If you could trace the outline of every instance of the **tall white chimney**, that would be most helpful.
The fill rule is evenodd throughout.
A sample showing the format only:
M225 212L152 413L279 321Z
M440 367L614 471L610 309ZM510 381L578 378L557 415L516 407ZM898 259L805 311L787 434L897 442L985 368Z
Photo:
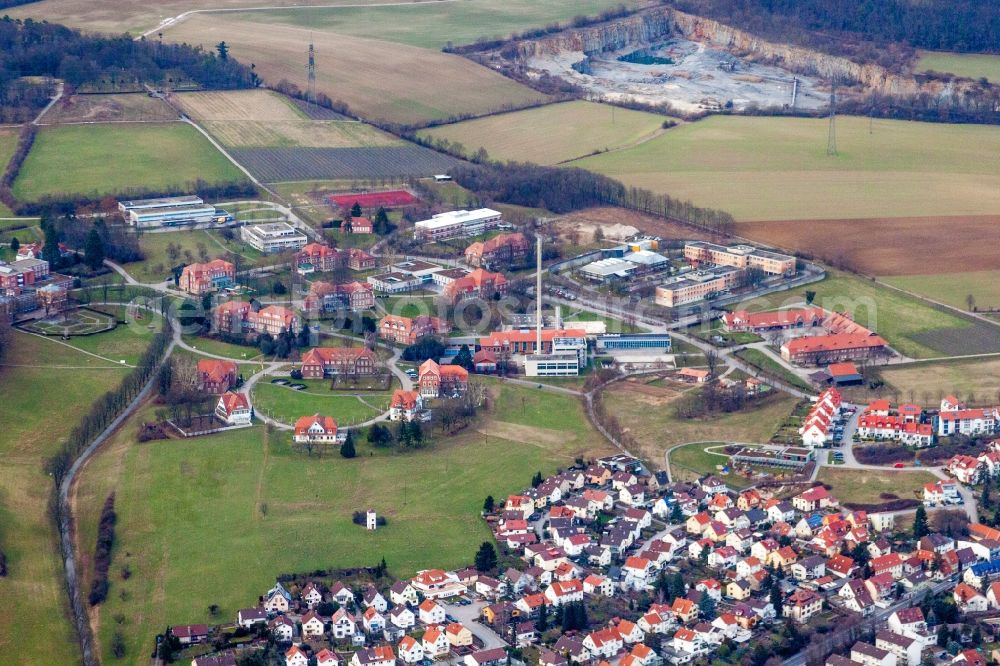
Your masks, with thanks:
M536 236L536 353L542 353L542 240L540 234Z

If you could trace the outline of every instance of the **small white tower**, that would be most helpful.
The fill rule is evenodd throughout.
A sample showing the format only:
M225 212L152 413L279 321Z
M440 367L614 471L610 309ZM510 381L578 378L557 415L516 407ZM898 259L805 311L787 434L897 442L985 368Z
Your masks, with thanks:
M377 527L377 517L376 512L372 509L368 509L366 517L366 524L367 530L374 531Z

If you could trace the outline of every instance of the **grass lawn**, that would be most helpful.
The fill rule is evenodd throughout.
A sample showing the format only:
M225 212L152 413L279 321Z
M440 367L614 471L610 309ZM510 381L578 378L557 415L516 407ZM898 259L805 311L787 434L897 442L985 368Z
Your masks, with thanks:
M807 286L800 292L773 295L764 299L773 308L779 307L790 299L800 302L806 290L816 291L815 303L829 310L845 311L857 322L881 335L900 353L915 358L927 358L963 353L963 336L973 332L972 322L951 313L933 308L917 299L845 273L829 271L827 279ZM933 340L930 334L954 331L954 340Z
M569 397L504 386L494 388L498 399L496 413L479 427L452 438L439 438L427 449L405 454L370 449L359 437L359 457L348 461L337 456L311 457L291 451L287 432L267 436L262 427L187 441L175 440L136 445L134 435L141 413L96 458L84 473L79 492L83 544L93 541L102 501L114 489L119 518L109 601L101 608L99 634L106 660L110 662L109 639L116 627L110 618L121 612L128 618L123 626L129 656L146 655L154 633L167 624L210 621L207 605L219 603L223 618L252 603L281 573L377 563L384 555L394 576L407 576L424 567L456 567L470 563L479 544L490 536L478 514L485 496L503 497L526 486L536 469L548 474L579 456L602 455L607 450L587 426L578 403ZM352 511L370 507L387 516L389 524L372 534L350 523ZM116 574L126 562L134 573L126 582ZM521 407L520 394L529 396ZM501 438L502 431L517 439Z
M920 51L918 59L913 68L916 72L931 71L953 74L959 76L976 79L984 77L994 83L1000 82L1000 55L972 54L926 51Z
M144 310L140 321L129 320L129 324L119 324L114 330L87 336L71 337L66 343L76 348L116 361L123 360L128 364L135 365L159 329L162 316ZM123 312L120 316L127 317Z
M763 371L776 377L795 387L805 391L812 391L813 389L810 384L763 352L758 349L743 349L734 353L735 355L747 363Z
M1000 309L1000 270L949 273L930 275L898 276L884 277L884 281L893 285L964 310L968 308L967 298L970 294L973 298L975 306L981 309Z
M183 336L183 341L197 350L210 354L222 356L236 360L246 360L255 359L261 356L257 347L232 344L218 340L202 337L201 336Z
M331 416L342 426L348 426L374 417L388 409L388 404L391 397L390 393L367 393L357 396L348 394L344 391L333 392L321 387L297 391L288 387L259 382L253 389L253 402L255 409L287 424L293 424L299 417L318 413Z
M725 442L711 442L709 443L695 443L674 448L670 452L670 463L672 473L676 480L681 472L679 468L691 472L698 477L711 473L718 474L717 465L727 465L730 459L723 453L722 455L705 450L710 447L725 447ZM727 477L725 482L732 480Z
M855 470L828 467L824 466L819 471L817 480L831 486L830 492L841 502L864 504L877 504L886 500L881 494L890 494L902 499L915 499L914 493L927 483L934 483L938 478L929 472L920 471Z
M47 195L81 195L97 197L136 188L159 190L190 186L199 179L212 183L243 181L246 177L192 127L182 123L99 124L47 127L40 131L13 187L16 198L31 201Z
M632 435L639 443L641 455L655 468L662 468L664 464L663 453L674 446L690 442L733 442L756 443L767 442L780 425L791 413L797 401L792 397L779 393L755 403L752 409L737 413L714 415L707 419L682 420L675 416L670 403L688 388L665 388L660 392L618 381L602 394L607 410L627 426Z
M191 263L199 261L200 247L204 246L208 256L212 258L224 256L227 250L243 256L241 269L257 265L264 265L275 260L267 257L240 240L237 233L233 241L228 241L216 231L202 230L189 230L184 232L144 233L139 240L140 246L146 256L142 261L125 264L125 268L133 277L142 282L154 282L170 278L169 268L175 264L170 258L167 252L168 246L172 244L180 248L177 263Z
M626 185L641 187L732 213L738 220L825 219L942 215L972 215L994 213L1000 206L1000 173L996 168L996 156L1000 151L1000 127L876 120L870 135L868 118L841 116L837 122L838 156L826 156L828 121L823 119L714 116L681 126L633 148L582 159L571 164L621 179Z
M483 147L493 159L529 161L541 164L553 164L603 151L622 148L652 137L661 129L664 118L654 114L617 108L585 101L573 101L543 107L467 121L426 130L421 135L435 140L444 139L462 144L467 155Z
M13 331L4 362L26 367L0 366L0 382L3 398L0 402L0 421L3 434L0 438L0 518L0 547L8 557L9 575L0 579L0 595L5 602L0 609L0 654L5 654L4 663L21 666L78 664L78 650L70 620L57 535L46 510L53 484L43 470L44 460L51 456L88 408L93 399L117 385L127 370L34 336Z
M975 358L977 359L940 361L882 368L879 372L884 381L897 391L902 398L930 406L937 404L944 395L953 394L971 404L984 406L995 405L1000 391L1000 358Z

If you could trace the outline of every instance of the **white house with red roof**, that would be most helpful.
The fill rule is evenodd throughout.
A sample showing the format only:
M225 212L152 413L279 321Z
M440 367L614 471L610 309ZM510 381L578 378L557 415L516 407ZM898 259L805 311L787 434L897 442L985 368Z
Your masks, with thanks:
M431 569L418 572L410 581L415 590L428 599L434 599L453 596L466 592L466 588L453 573L448 572L438 569Z
M952 457L946 463L947 471L960 482L971 485L977 484L981 481L985 467L984 462L977 457L959 454Z
M575 579L563 582L558 581L554 582L546 589L544 594L549 605L558 607L567 604L583 600L584 590L582 581Z
M336 654L336 653L324 647L315 654L317 666L339 666L340 660Z
M424 624L429 625L434 625L444 623L446 619L446 613L444 608L431 599L426 599L418 607L420 621Z
M293 645L284 654L286 666L308 666L308 658L305 652L297 646Z
M835 389L831 388L820 393L799 430L804 446L812 448L824 446L828 440L832 429L832 421L839 415L841 408L841 393Z
M390 405L389 419L392 421L414 421L423 410L423 398L418 391L408 391L396 389L393 394Z
M424 650L421 642L410 636L404 636L397 645L397 651L400 661L407 664L418 664L422 662L424 658Z
M587 594L598 594L606 597L610 597L614 596L614 586L611 580L608 578L594 574L589 574L583 581L584 592Z
M316 414L312 416L303 416L295 422L293 439L297 443L335 443L338 438L338 424L332 417Z
M623 650L624 646L624 642L618 631L613 628L606 628L594 631L584 637L583 646L595 657L609 659L613 657Z
M325 626L323 620L314 610L310 610L301 617L302 634L304 638L321 638L325 633Z
M428 627L422 638L422 645L425 656L432 658L432 659L449 654L451 648L450 643L443 627L437 626Z
M252 419L252 408L249 400L246 394L230 391L223 394L218 401L215 411L216 416L230 426L242 426L251 425Z
M815 486L796 496L795 496L792 501L794 507L798 510L804 512L810 512L829 507L834 507L838 505L838 501L822 486Z

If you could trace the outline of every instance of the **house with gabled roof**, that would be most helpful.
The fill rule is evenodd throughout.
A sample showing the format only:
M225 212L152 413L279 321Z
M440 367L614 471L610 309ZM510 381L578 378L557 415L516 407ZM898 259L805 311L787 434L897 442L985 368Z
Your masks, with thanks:
M356 622L354 616L341 606L332 616L330 622L332 635L338 639L350 638L357 632L356 627Z
M418 602L417 592L408 581L398 581L390 587L390 599L393 604L402 604L416 606Z
M953 592L953 597L958 608L963 612L979 612L986 611L989 605L986 597L977 590L963 582L959 582L956 586Z
M386 622L385 617L373 606L369 606L362 615L362 621L365 631L370 634L382 632L386 626Z
M315 638L321 638L325 633L325 625L321 617L314 610L310 610L303 615L300 620L302 629L302 634L304 639Z
M286 666L308 666L308 658L305 652L297 646L293 645L284 653L285 662Z
M220 397L215 410L215 415L226 424L230 426L243 426L251 424L253 411L249 399L245 394L232 391L228 391Z
M352 666L395 666L396 656L391 646L387 645L378 645L376 646L362 648L355 652L351 660Z
M435 659L449 654L451 646L443 627L439 626L433 626L427 628L422 637L422 645L425 656Z
M618 632L612 628L606 628L591 632L584 638L583 645L593 657L601 657L609 659L621 652L624 646L624 641Z
M340 666L340 660L336 653L324 647L315 654L317 666Z
M424 650L421 642L410 636L404 636L397 645L397 651L400 661L407 664L418 664L422 662L424 658Z
M266 611L273 613L282 613L288 611L292 600L292 595L279 582L266 593L263 598L263 606Z
M284 615L279 615L268 622L268 629L276 642L288 642L293 639L296 627L296 624Z
M407 630L411 629L416 623L416 617L412 610L405 604L400 604L393 607L389 613L389 622L400 629Z

